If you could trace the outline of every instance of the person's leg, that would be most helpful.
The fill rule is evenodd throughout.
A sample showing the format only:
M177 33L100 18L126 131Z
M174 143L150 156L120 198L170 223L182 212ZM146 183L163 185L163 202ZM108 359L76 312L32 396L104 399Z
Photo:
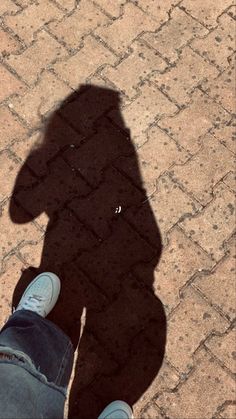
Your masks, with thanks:
M35 312L27 310L19 310L12 314L0 333L0 353L5 353L17 355L32 365L42 374L46 376L47 380L61 387L67 387L71 373L73 362L73 347L68 337L54 324L41 316Z
M0 378L1 382L0 391L0 417L9 418L16 414L15 418L42 417L63 417L63 410L66 392L73 364L73 347L68 337L55 325L44 318L51 310L56 303L60 290L60 282L56 275L49 273L44 273L35 278L27 288L21 299L16 311L12 314L0 333Z
M60 290L60 282L56 275L49 273L44 273L35 278L27 288L21 299L16 311L12 314L0 333L0 418L5 419L30 419L47 418L56 419L63 418L66 391L73 364L73 347L68 337L54 324L44 318L53 308L57 300ZM116 401L109 404L100 415L98 419L132 419L132 410L125 402Z

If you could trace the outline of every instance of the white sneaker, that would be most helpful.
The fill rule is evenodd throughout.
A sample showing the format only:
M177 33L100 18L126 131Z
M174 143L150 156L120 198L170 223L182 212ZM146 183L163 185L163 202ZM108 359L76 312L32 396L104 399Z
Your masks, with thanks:
M123 401L117 400L118 401L114 401L107 406L99 416L98 419L132 419L133 417L133 413L131 408L127 403Z
M15 311L20 310L29 310L35 312L41 316L46 317L55 305L59 296L61 286L59 278L54 274L50 272L45 272L40 274L29 284L21 298L21 299Z

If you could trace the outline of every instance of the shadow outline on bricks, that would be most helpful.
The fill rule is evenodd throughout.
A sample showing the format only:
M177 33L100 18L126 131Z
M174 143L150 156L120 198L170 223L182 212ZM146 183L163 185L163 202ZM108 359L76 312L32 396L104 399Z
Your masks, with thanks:
M22 273L13 295L13 306L15 307L28 283L40 272L49 271L56 273L61 279L61 293L58 301L48 318L62 328L72 341L75 349L78 345L78 359L69 399L69 418L95 418L110 400L122 399L132 405L142 396L157 375L163 361L166 338L166 319L162 303L153 292L153 272L160 258L162 247L160 232L143 186L136 153L129 131L122 118L119 93L113 90L92 86L82 86L74 93L65 99L58 109L51 114L45 124L42 141L32 148L17 177L10 206L10 216L13 222L22 224L32 221L45 212L49 219L45 234L40 266L31 266ZM32 245L31 253L24 255L24 247L21 253L30 265L37 245ZM81 336L81 317L86 307L85 324ZM22 183L29 171L32 175L33 181Z

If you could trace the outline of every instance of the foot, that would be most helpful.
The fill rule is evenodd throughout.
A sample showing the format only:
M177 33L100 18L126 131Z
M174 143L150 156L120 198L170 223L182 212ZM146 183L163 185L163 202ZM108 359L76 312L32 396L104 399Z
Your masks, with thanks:
M122 401L116 400L118 401L114 401L107 406L99 416L98 419L132 419L133 417L133 413L131 408L128 404L123 401Z
M35 312L41 316L46 317L55 305L59 296L60 290L60 279L54 274L49 272L45 272L40 274L29 284L21 298L21 299L15 311L24 309L25 310L29 310Z

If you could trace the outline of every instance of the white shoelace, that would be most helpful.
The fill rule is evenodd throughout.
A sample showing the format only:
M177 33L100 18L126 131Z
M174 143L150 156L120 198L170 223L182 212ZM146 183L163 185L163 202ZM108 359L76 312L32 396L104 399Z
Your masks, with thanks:
M46 300L46 298L44 298L38 295L32 294L34 295L30 295L27 300L26 300L22 306L22 308L28 310L35 311L39 313L40 311L41 313L45 310L43 310L43 305Z

